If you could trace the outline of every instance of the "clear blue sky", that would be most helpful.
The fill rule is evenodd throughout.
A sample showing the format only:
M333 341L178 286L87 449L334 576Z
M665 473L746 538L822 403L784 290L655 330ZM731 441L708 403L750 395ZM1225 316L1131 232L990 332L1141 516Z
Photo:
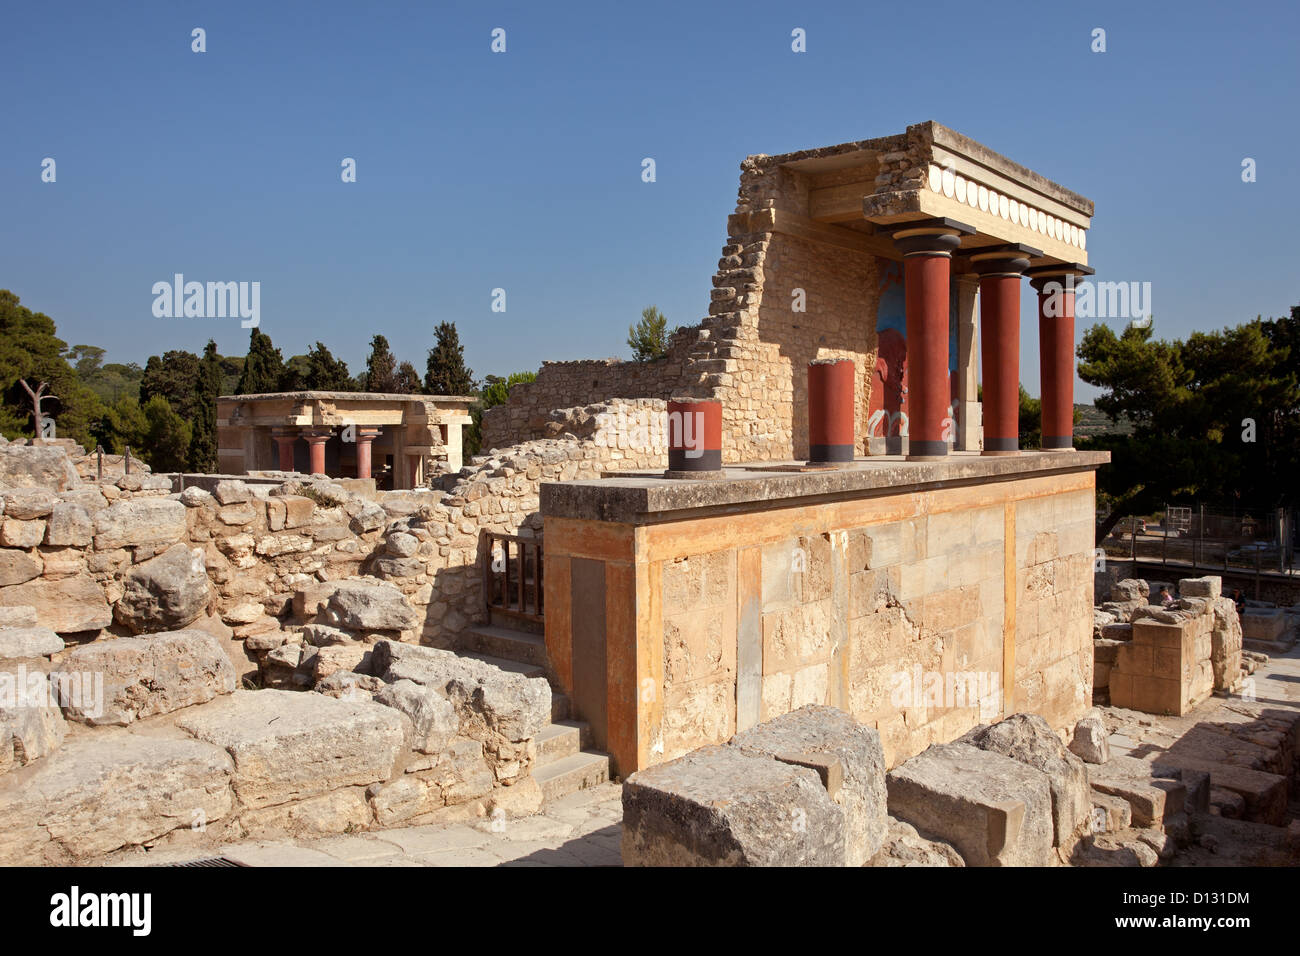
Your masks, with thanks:
M181 271L191 280L260 280L262 327L288 358L319 338L358 372L375 331L421 370L437 321L455 321L476 375L536 368L541 360L626 355L626 328L654 302L676 326L703 318L743 158L900 132L909 124L934 118L1095 201L1088 253L1100 279L1152 282L1156 335L1167 338L1285 312L1300 301L1299 16L1296 3L1171 4L847 3L648 4L172 3L7 3L0 18L5 147L0 153L0 285L54 318L65 341L107 347L109 361L139 361L173 347L197 351L213 336L224 354L246 352L248 334L235 319L154 319L150 286ZM1036 322L1024 321L1022 380L1038 393ZM358 160L358 183L340 182L342 158ZM506 288L508 312L491 313L491 289ZM494 27L507 30L507 53L489 52ZM207 30L207 53L190 52L193 27ZM1090 52L1092 28L1106 29L1107 53ZM57 183L39 181L44 157L57 160ZM1258 182L1241 182L1242 158L1257 160ZM790 51L793 28L807 30L807 53ZM656 159L657 183L642 183L640 161Z

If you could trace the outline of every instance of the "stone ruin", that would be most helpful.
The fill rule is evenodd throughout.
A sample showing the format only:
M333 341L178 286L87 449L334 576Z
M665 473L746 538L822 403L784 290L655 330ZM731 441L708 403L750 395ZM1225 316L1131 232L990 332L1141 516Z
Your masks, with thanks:
M568 437L511 447L444 478L446 488L377 493L372 482L291 476L271 481L210 479L180 489L178 480L111 456L102 463L68 443L0 447L0 863L89 862L169 844L205 847L264 833L317 834L534 811L547 799L607 778L607 757L586 751L584 725L570 721L565 696L553 692L541 669L460 651L484 613L480 550L485 532L536 536L540 481L598 475L614 460L654 466L656 455Z

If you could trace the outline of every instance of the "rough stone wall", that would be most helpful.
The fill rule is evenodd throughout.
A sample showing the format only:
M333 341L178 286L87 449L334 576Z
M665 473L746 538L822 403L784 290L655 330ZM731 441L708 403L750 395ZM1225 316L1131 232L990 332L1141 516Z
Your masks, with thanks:
M165 624L182 628L198 621L229 642L280 629L291 619L294 594L315 585L363 575L393 583L414 607L420 620L404 639L449 648L468 625L482 619L482 584L478 558L484 531L528 535L541 533L537 486L542 481L597 478L608 470L663 468L667 454L662 442L639 440L634 426L662 419L664 403L648 401L595 406L558 412L565 433L583 436L528 442L476 460L447 480L448 488L375 493L358 482L290 480L276 485L227 481L216 484L214 494L195 486L174 494L170 479L138 471L99 482L79 478L61 449L25 449L20 464L0 475L0 606L34 606L39 624L82 641L135 630L130 601L122 602L134 581L146 590L183 592ZM196 581L166 553L180 545L201 571ZM415 539L409 553L393 553L388 541L399 530ZM39 487L22 487L34 468Z
M662 759L673 759L700 746L725 742L737 730L810 704L838 706L879 731L891 767L933 744L954 740L975 725L1016 710L1041 714L1053 728L1066 729L1090 706L1092 682L1092 500L1089 492L1066 492L1012 502L960 508L861 526L840 527L684 556L662 564L663 678ZM756 613L761 645L747 648L740 615ZM1006 629L1014 627L1013 686L1005 686ZM1014 510L1015 539L1006 540L1007 510ZM1014 560L1013 593L1008 596L1005 569ZM1016 617L1008 622L1008 598ZM745 610L755 591L758 603Z

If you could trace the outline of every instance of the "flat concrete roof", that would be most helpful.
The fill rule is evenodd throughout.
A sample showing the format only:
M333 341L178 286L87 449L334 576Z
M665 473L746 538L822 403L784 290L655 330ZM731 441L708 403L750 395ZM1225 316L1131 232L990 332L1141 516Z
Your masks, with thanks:
M800 470L802 462L763 462L725 467L725 478L706 480L666 479L658 472L623 473L603 479L541 483L540 506L543 516L638 524L680 519L684 513L703 510L750 511L786 500L806 506L809 498L896 494L923 486L935 488L1091 470L1109 462L1110 452L1073 451L1063 452L1026 451L1016 456L982 456L977 452L954 452L944 461L907 461L901 456L873 456L833 469Z
M479 399L472 396L439 395L421 394L320 391L295 391L290 392L262 393L218 396L219 401L269 401L302 400L411 402L413 403L430 401L470 405Z

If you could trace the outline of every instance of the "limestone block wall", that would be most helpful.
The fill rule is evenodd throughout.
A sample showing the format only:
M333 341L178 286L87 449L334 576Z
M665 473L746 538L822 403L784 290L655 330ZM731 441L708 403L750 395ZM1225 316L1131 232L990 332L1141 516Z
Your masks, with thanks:
M613 753L621 773L682 755L809 703L839 707L880 732L891 767L935 743L950 741L976 725L1018 711L1039 712L1058 730L1070 726L1092 704L1092 556L1093 488L1091 472L806 504L786 501L745 513L654 522L643 527L547 517L547 639L552 668L584 717L597 725L598 743ZM597 635L585 608L603 593L605 614ZM599 644L604 674L590 674L590 651Z
M1214 676L1211 660L1211 643L1212 615L1197 614L1180 620L1164 621L1147 618L1133 621L1131 641L1119 647L1109 682L1111 705L1159 714L1182 715L1210 696L1214 688Z

